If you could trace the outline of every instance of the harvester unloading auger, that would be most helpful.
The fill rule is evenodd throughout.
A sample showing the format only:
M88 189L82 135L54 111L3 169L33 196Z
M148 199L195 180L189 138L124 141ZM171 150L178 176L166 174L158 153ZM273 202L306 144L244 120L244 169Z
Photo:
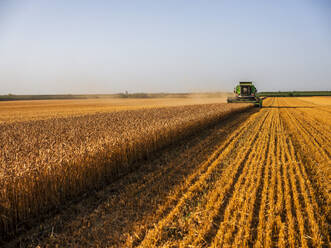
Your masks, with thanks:
M262 99L260 98L256 95L257 91L256 87L254 86L252 82L241 82L234 88L235 97L228 97L227 102L230 103L252 103L256 106L258 107L262 107Z

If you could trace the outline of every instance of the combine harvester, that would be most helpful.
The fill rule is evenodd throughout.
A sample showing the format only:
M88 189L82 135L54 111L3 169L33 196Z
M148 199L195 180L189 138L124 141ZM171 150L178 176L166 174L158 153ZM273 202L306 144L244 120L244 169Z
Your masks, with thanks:
M236 86L234 90L235 96L236 97L228 97L227 102L230 103L252 103L256 106L261 108L262 106L262 99L260 98L256 95L257 91L256 87L254 86L252 82L239 82L239 85Z

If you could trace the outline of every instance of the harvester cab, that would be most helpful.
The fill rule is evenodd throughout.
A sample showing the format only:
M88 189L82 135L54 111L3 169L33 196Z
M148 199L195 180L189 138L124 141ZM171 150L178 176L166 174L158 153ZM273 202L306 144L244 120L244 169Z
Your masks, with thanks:
M256 95L257 91L256 87L254 86L252 82L241 82L234 88L235 97L228 97L227 102L230 103L252 103L256 106L258 107L262 107L262 99L261 99Z

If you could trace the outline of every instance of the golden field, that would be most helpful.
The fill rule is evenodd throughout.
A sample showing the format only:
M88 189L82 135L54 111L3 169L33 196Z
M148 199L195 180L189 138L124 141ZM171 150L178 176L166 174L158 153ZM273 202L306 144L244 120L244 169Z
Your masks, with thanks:
M90 114L112 112L126 110L130 110L172 106L181 106L199 104L225 103L227 98L217 97L200 96L196 94L191 97L183 98L158 98L136 99L128 99L114 98L104 99L60 100L44 100L22 101L0 101L0 123L5 123L17 121L24 121L45 119L66 117L73 116L78 116Z
M11 245L33 247L167 247L330 247L331 201L331 169L331 97L306 97L301 98L266 98L262 109L252 109L249 105L235 104L214 104L155 108L85 115L85 116L22 122L6 123L1 126L1 146L5 148L0 153L2 169L1 194L1 231L12 232L29 218L62 204L67 200L88 191L94 192L32 228L27 235L18 237Z
M142 247L279 247L327 247L330 243L330 181L331 177L330 164L331 117L330 108L326 110L315 103L308 105L306 101L289 98L270 98L265 101L265 108L253 115L221 145L217 151L193 174L185 182L185 192L180 192L180 197L169 213L156 221L154 227L144 231L144 238L136 242ZM128 240L128 244L132 245L132 240Z
M202 104L196 105L156 108L158 107L136 110L128 110L115 112L92 114L75 117L69 115L65 118L53 118L45 120L16 121L0 124L0 184L0 231L4 234L15 233L16 227L28 219L34 218L63 203L66 199L74 197L89 190L100 188L103 184L108 183L131 170L131 163L141 159L145 159L153 152L225 117L233 113L252 107L247 104L232 105L222 104Z

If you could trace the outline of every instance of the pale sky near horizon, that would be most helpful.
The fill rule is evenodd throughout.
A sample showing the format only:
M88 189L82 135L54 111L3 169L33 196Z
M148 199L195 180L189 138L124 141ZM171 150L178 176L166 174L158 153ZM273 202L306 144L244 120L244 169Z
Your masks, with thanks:
M231 91L236 83L241 80L255 81L259 91L306 90L331 90L331 0L282 0L278 1L260 0L225 1L199 0L143 0L137 1L113 0L56 0L52 1L32 0L0 0L0 94L69 94L92 93L143 92L187 92L210 91Z

